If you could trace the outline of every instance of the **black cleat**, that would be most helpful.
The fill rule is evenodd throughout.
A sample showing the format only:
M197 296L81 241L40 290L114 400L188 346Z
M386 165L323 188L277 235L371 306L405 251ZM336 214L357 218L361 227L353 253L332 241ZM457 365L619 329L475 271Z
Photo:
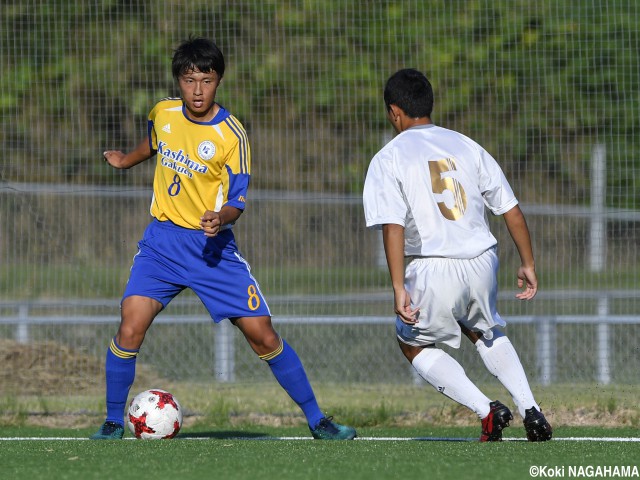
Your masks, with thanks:
M531 442L538 442L551 440L552 436L552 428L541 411L536 410L534 406L529 409L525 410L524 426L526 431L527 439Z
M489 442L502 441L502 430L508 426L513 417L510 411L505 405L498 401L490 402L490 412L482 421L482 432L480 438L480 442Z

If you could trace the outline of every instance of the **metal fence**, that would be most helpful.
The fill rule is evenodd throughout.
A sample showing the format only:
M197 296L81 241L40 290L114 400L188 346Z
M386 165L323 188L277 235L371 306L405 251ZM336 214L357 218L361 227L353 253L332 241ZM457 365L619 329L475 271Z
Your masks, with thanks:
M576 332L589 329L592 344L584 350L573 348L571 352L573 381L608 384L614 381L633 382L637 374L638 360L631 350L625 353L619 347L623 337L640 337L640 316L612 314L610 310L611 302L638 297L635 290L610 291L560 291L540 294L541 300L580 301L594 302L594 311L587 315L507 315L508 331L520 337L518 350L534 382L544 385L571 380L566 371L567 365L559 365L568 352L562 350L565 343L559 340L561 329L569 326L568 335L575 336ZM274 316L274 325L280 330L289 328L290 342L302 345L301 355L319 380L332 379L337 365L351 365L354 346L359 341L367 342L372 348L362 350L357 361L369 366L381 356L396 364L393 368L367 368L366 375L370 382L393 382L398 370L410 376L409 369L391 352L396 348L392 333L393 316L385 315L356 317L340 316ZM216 381L225 383L247 380L246 371L253 369L251 355L242 356L233 326L226 320L212 328L207 314L179 314L180 309L193 310L198 308L194 301L177 299L174 306L177 313L166 312L158 316L155 323L179 332L188 325L212 329L213 334L209 353L203 358L178 354L176 343L183 342L188 333L171 335L151 340L162 346L151 347L148 361L169 376L184 378L187 371L198 377L200 370L192 366L210 363ZM96 354L101 356L119 321L117 301L83 299L58 301L0 302L0 326L11 329L14 340L23 345L42 338L46 330L93 328L97 335ZM391 302L391 298L380 293L366 297L332 296L297 298L302 302L329 302L372 301ZM314 329L315 341L333 346L316 352L304 350L308 339L304 333ZM323 374L321 366L326 363L327 351L331 354L333 367ZM376 326L376 343L363 339L363 332L369 334ZM456 356L466 356L470 353L464 349L451 352ZM508 301L512 293L500 294L500 301ZM84 313L91 310L112 311L104 314ZM288 299L272 298L272 306ZM351 330L349 336L339 333L346 327ZM467 364L474 363L472 359L460 359ZM63 310L64 314L46 313Z

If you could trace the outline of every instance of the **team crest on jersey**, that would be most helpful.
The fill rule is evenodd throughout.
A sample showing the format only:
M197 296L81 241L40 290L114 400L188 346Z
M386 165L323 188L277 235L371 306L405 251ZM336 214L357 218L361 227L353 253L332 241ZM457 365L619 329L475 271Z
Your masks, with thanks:
M206 160L210 160L214 156L216 152L216 148L214 143L207 140L200 143L197 150L198 155L201 159Z

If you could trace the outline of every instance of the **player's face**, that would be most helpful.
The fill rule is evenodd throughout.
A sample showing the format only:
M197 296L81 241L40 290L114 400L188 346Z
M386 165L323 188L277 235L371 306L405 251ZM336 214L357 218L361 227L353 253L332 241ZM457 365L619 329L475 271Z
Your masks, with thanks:
M187 116L193 120L200 122L205 122L213 119L218 110L215 100L216 92L221 80L219 76L216 72L203 73L196 69L188 72L180 76L178 80L180 92L187 111Z

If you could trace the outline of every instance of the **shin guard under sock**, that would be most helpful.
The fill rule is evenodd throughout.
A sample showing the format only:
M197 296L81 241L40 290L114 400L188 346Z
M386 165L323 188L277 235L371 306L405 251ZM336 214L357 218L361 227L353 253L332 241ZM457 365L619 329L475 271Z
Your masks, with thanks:
M107 416L106 421L109 421L124 425L124 413L129 392L135 378L135 372L138 350L131 350L120 347L113 338L107 352L105 365L106 373L106 396Z
M279 383L292 399L302 410L310 427L315 428L319 422L324 416L319 407L314 393L310 384L303 366L296 352L282 339L280 347L272 353L260 356L261 359L266 361L270 367L273 374Z

